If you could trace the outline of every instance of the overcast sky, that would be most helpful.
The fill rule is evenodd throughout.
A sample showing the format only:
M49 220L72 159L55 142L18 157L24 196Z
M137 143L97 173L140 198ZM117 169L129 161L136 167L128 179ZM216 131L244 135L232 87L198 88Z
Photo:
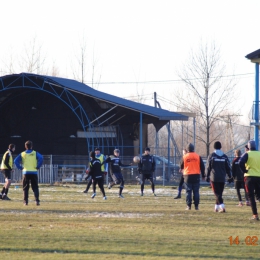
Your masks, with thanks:
M19 60L18 54L23 52L29 41L36 37L46 57L46 62L52 66L53 62L59 69L59 76L73 78L72 65L76 54L79 50L80 42L84 37L86 43L88 60L87 81L91 82L92 73L91 66L95 64L94 80L100 82L98 90L122 97L134 96L139 90L151 97L150 104L153 105L152 94L157 91L158 95L170 100L178 84L176 72L185 62L191 49L197 48L201 39L208 42L215 41L222 51L222 57L228 68L227 75L235 73L236 75L247 74L243 76L237 76L239 83L236 91L241 92L240 104L245 107L243 113L247 115L254 99L254 65L244 56L260 48L259 20L260 0L254 0L155 0L75 0L71 1L45 0L2 0L0 20L1 28L0 53L0 67L1 75L5 75L5 67L2 62L8 60L10 52L15 52L14 61ZM132 84L125 84L125 82L136 82ZM160 104L167 108L167 104Z

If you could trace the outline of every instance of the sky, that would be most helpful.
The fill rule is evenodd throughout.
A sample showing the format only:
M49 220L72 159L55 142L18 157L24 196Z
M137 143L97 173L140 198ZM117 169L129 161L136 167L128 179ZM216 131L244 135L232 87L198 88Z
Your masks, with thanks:
M241 93L237 104L242 107L241 115L246 118L253 103L254 97L254 79L255 65L244 57L254 51L260 49L259 18L260 0L195 0L76 0L72 1L44 0L2 0L0 20L1 28L0 53L0 69L1 75L9 74L5 66L11 55L14 62L19 63L20 57L28 47L28 43L34 39L42 46L42 51L46 58L45 65L52 67L54 63L59 70L59 76L73 78L73 74L78 68L75 64L75 59L79 56L80 45L83 40L86 45L86 53L88 61L86 83L90 85L93 77L98 90L114 95L128 98L143 94L147 99L147 104L154 105L153 94L155 91L159 97L163 97L165 101L160 101L162 108L168 109L171 101L174 102L174 91L180 84L176 71L183 67L189 56L191 50L196 49L202 40L209 42L214 41L220 47L223 60L227 67L226 75L235 75L238 82L235 91ZM93 75L93 66L95 71Z

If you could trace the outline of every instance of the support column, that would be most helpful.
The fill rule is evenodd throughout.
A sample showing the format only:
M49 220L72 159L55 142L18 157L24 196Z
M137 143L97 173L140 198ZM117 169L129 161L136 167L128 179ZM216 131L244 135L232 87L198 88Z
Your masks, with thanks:
M140 131L139 135L140 147L140 155L142 155L143 149L142 145L143 143L143 130L142 126L143 128L142 117L142 113L140 113L140 130L138 131Z
M255 63L255 116L255 124L254 135L254 139L256 144L256 148L258 151L259 143L259 63Z

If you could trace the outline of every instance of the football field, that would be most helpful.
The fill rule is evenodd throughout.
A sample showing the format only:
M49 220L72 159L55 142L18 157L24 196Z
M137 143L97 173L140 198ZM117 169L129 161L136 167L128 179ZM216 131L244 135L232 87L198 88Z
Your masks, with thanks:
M193 209L186 212L185 194L183 190L181 199L176 200L172 199L177 193L176 187L170 187L156 186L156 198L152 193L149 185L145 186L144 197L140 197L140 185L126 185L123 193L124 199L118 198L118 189L115 185L111 190L105 189L108 200L103 200L102 195L97 187L97 197L91 199L92 192L84 194L85 185L66 184L68 185L40 186L40 206L35 205L32 190L30 189L28 206L23 206L23 197L21 185L17 188L11 187L8 196L12 199L8 201L0 200L1 241L0 246L2 259L111 259L186 259L259 259L260 245L260 221L251 223L251 208L247 206L239 207L234 188L229 187L225 188L224 197L227 213L214 213L214 196L208 186L200 188L201 202L198 212Z

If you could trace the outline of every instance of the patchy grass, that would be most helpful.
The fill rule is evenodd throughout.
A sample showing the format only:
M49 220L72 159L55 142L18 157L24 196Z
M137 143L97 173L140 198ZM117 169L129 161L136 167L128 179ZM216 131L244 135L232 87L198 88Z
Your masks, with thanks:
M245 238L248 244L253 236L260 239L259 222L250 222L249 219L252 215L250 207L237 207L237 199L234 188L226 188L224 196L227 213L214 213L214 196L208 187L201 188L201 202L199 211L185 211L185 196L183 191L183 198L179 200L174 200L177 190L170 187L156 187L157 198L153 196L149 186L145 187L144 197L140 197L140 187L135 185L126 187L124 191L125 200L117 198L118 190L115 186L110 190L106 189L108 199L104 202L101 192L97 189L97 195L94 199L90 199L91 193L87 194L82 193L85 186L71 184L62 186L40 186L40 193L41 205L37 207L34 202L32 191L30 190L29 206L23 206L23 196L21 187L17 189L11 188L9 194L11 201L0 201L1 241L0 245L1 257L5 259L80 259L206 259L259 259L260 240L256 245L246 245ZM229 239L232 235L233 240L238 236L241 244L230 245Z

